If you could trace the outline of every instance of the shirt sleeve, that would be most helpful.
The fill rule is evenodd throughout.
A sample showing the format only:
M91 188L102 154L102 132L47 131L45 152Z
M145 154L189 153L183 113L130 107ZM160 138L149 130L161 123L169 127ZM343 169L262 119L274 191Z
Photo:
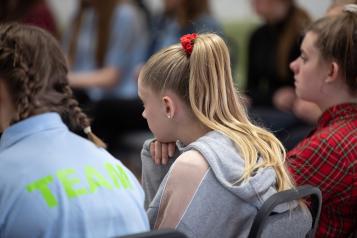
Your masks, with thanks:
M165 184L163 184L162 194L154 199L159 199L160 201L156 217L152 217L150 222L153 226L154 229L171 228L176 228L180 223L185 213L199 188L209 168L207 163L201 155L196 151L189 151L182 154L173 165L167 177Z
M172 164L179 155L181 153L176 149L174 156L170 158L167 165L156 165L153 160L151 156L150 149L150 145L155 139L150 139L145 141L143 148L141 152L142 168L142 186L144 190L145 194L145 203L144 203L146 210L149 205L154 199L155 195L158 191L160 184L162 184L165 176L168 172Z

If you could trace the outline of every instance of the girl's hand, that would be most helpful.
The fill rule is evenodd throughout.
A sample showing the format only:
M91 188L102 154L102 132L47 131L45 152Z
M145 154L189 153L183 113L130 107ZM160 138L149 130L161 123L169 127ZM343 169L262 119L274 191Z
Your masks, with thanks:
M160 165L160 164L165 165L166 165L169 159L170 156L171 158L174 154L176 149L176 143L174 142L164 143L154 140L150 145L150 150L151 156L155 163L155 164Z
M303 99L298 99L294 104L293 113L298 117L309 123L316 124L318 120L322 113L320 108L314 103L302 100Z
M296 98L296 96L294 88L290 87L284 87L279 89L274 93L273 98L273 103L276 108L282 111L292 111L294 102Z

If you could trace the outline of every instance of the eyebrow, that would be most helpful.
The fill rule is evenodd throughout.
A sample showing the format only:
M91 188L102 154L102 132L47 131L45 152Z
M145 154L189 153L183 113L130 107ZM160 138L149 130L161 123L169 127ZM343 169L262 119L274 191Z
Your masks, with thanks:
M306 55L306 51L301 47L300 49L300 53Z

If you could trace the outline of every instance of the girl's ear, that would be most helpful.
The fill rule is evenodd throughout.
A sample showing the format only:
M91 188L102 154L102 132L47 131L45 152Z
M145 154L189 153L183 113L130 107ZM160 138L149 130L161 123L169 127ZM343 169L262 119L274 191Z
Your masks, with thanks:
M329 72L327 77L325 81L326 83L330 83L336 81L336 80L339 76L340 72L340 68L338 64L334 61L332 61L329 66Z
M176 106L174 100L169 96L164 96L163 98L162 96L162 101L166 115L169 119L173 118L175 114L176 110Z

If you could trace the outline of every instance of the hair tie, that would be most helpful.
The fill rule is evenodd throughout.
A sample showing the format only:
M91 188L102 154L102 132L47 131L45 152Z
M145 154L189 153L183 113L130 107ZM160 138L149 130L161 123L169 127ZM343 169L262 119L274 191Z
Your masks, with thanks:
M197 37L197 34L195 33L191 33L193 34L187 34L182 36L180 39L182 47L186 53L187 55L191 55L193 49L194 41Z
M89 126L88 126L83 129L83 130L85 134L89 134L92 133L91 127Z
M347 12L356 13L357 11L357 4L346 4L348 5L344 5L343 10L343 11Z

